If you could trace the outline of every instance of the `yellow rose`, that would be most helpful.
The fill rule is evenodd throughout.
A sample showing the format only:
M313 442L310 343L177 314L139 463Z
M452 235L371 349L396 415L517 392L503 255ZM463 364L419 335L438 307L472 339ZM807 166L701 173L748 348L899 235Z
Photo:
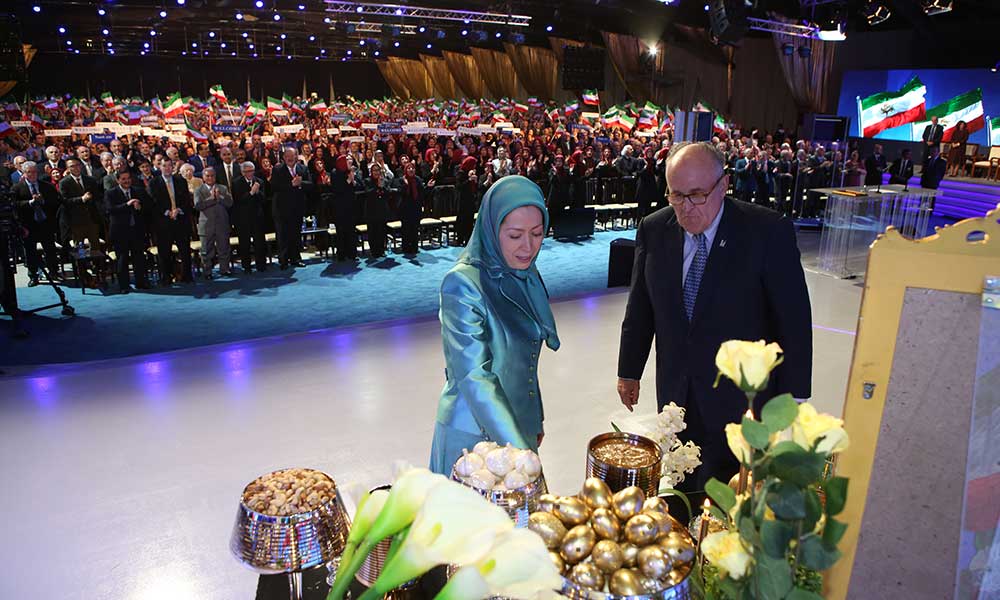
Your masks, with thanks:
M736 458L743 464L750 465L752 458L752 448L743 436L741 426L741 424L735 423L730 423L725 426L725 432L728 444L730 449Z
M723 343L719 348L716 358L716 365L720 374L730 379L745 392L754 392L762 390L766 387L770 373L783 359L778 355L783 352L777 343L767 343L763 340L756 342L737 340L731 340Z
M810 403L802 403L799 407L798 415L791 427L792 438L794 442L806 449L811 450L816 441L822 439L815 450L820 453L833 454L845 450L849 444L849 439L843 427L843 420L824 413L818 413Z
M712 533L705 537L701 544L702 551L706 559L718 568L723 576L727 574L735 580L739 580L747 574L752 559L741 539L739 533L730 531Z

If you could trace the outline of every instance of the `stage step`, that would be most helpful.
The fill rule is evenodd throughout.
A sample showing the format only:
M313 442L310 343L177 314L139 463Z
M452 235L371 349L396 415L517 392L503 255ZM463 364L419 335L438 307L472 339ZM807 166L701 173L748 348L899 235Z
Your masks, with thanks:
M986 212L995 208L1000 204L1000 186L983 183L979 184L967 181L955 181L946 178L941 182L936 199L934 213L937 215L962 219L967 218L984 216ZM912 177L907 184L912 187L920 187L920 177ZM888 183L887 175L884 183Z

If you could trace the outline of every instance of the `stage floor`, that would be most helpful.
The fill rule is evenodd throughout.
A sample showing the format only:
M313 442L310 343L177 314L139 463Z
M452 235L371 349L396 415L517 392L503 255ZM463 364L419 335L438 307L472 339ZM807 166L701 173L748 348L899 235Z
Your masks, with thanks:
M257 577L229 555L228 540L242 486L261 473L288 466L314 467L331 474L342 484L372 485L388 481L394 459L425 465L443 373L439 326L435 319L310 333L85 365L44 368L29 377L0 379L0 441L8 501L7 541L0 551L7 575L0 580L0 598L227 600L253 598ZM544 352L540 372L548 419L541 455L552 491L574 493L583 479L586 441L624 416L615 392L618 334L627 294L615 290L557 303L554 309L564 347L557 353ZM861 294L860 285L807 272L815 320L814 400L820 408L840 414ZM647 368L639 410L651 415L654 405L652 368Z

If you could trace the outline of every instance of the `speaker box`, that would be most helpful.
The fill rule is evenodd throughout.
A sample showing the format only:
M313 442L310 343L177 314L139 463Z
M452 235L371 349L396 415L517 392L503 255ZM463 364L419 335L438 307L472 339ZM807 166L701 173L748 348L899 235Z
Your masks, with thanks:
M634 260L635 250L635 243L634 239L620 238L612 241L610 245L609 255L608 288L619 287L628 287L630 283Z
M550 215L550 225L554 239L579 239L593 236L596 210L592 208L572 208L563 210L551 210Z
M601 48L574 46L564 46L564 58L562 68L562 89L567 90L578 90L589 89L604 90L605 74L604 70L605 60L605 50Z
M720 44L733 45L739 42L747 33L749 29L748 14L748 8L744 0L713 0L710 6L709 17L710 31L713 38Z

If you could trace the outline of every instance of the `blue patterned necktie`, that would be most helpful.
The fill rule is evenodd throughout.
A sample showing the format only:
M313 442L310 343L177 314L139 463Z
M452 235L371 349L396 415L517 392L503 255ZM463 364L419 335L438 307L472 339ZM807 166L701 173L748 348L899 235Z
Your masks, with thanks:
M706 237L704 233L700 233L693 236L697 246L696 252L685 279L684 284L683 295L685 310L689 323L692 319L694 309L701 281L703 275L707 264L708 252L706 241Z

